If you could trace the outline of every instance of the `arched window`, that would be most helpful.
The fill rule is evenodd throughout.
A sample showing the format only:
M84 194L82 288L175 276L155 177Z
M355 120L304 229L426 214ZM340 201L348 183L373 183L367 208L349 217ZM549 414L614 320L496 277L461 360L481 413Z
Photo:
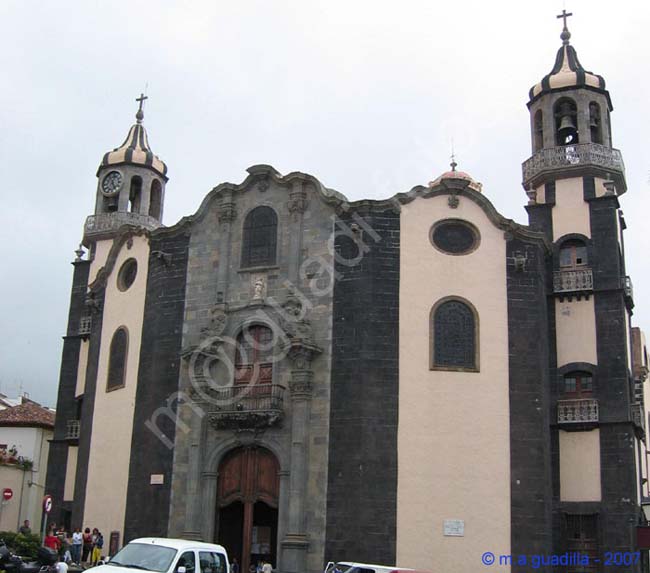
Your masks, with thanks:
M562 98L555 103L554 110L556 133L556 145L560 146L571 145L579 143L578 135L577 112L577 107L574 101L568 98Z
M590 123L591 143L603 144L602 131L602 127L600 107L598 103L594 102L590 102L589 106L590 118Z
M244 222L243 231L242 256L242 268L274 265L276 261L277 227L277 216L274 210L269 207L264 206L260 206L249 212Z
M111 342L109 356L109 361L106 391L114 390L125 386L125 376L128 346L128 333L124 327L120 327L114 334Z
M138 176L133 176L131 180L130 192L129 197L129 212L139 213L140 209L141 202L142 188L142 178Z
M274 343L274 337L273 332L269 327L261 325L252 325L245 328L238 336L236 340L235 375L235 385L265 385L269 386L272 382L272 374Z
M537 151L541 150L544 146L543 137L543 114L542 110L538 110L535 115L534 120L534 150Z
M154 179L151 184L150 195L149 216L153 217L159 220L161 215L161 199L162 193L161 184L158 179Z
M564 383L563 388L563 394L567 397L579 398L584 397L590 397L593 392L593 381L591 373L582 371L574 371L564 375L563 379Z
M577 269L588 265L588 259L587 248L584 242L579 240L569 240L562 243L559 253L559 264L562 269Z
M462 370L478 371L479 367L478 362L478 318L474 310L469 304L457 299L445 299L437 304L432 311L431 318L432 347L431 356L431 369Z

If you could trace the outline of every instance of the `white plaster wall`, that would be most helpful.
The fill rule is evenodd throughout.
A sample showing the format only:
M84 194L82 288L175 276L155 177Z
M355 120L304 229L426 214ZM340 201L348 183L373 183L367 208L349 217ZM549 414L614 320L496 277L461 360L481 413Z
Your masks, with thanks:
M552 210L553 232L553 240L556 241L565 234L574 233L579 233L591 238L589 204L584 201L583 192L583 183L582 178L570 178L556 180L555 196L556 200L555 206Z
M560 461L560 495L561 501L601 501L601 495L600 442L599 429L586 432L575 432L559 431Z
M84 519L84 523L106 532L117 530L123 535L130 454L131 441L143 319L143 313L147 279L149 246L146 237L134 237L131 249L124 245L117 258L113 271L107 280L104 308L93 422L89 461ZM106 386L110 345L114 333L121 325L128 329L128 351L126 364L125 387L106 393ZM136 279L128 291L122 292L117 288L117 275L123 263L130 258L136 258L138 266Z
M87 368L88 352L89 342L86 340L82 340L80 347L75 393L75 397L81 396L85 391L86 370Z
M40 428L0 428L0 434L4 434L0 439L0 443L7 443L3 440L8 437L13 439L8 444L8 448L15 444L20 455L30 458L35 462L31 471L25 471L14 466L0 466L0 488L10 487L13 491L14 497L4 505L0 519L0 530L15 530L25 518L31 521L33 530L38 530L40 524L42 512L42 499L45 492L44 486L46 477L49 442L53 436L53 431Z
M482 209L470 199L461 196L458 209L449 209L446 196L417 200L403 207L401 216L399 340L400 344L397 522L397 562L404 566L451 573L463 573L481 568L481 554L488 549L497 553L510 553L510 510L509 393L505 242L503 233L490 222ZM480 324L480 373L433 371L429 369L429 318L431 309L438 300L451 295L462 297L472 303L478 312ZM429 231L434 222L448 218L464 219L474 224L482 235L480 247L468 256L449 256L438 251L430 244ZM447 519L462 519L465 523L465 537L443 537L443 522Z
M8 449L15 445L19 455L34 461L34 471L39 471L43 462L41 459L41 452L44 430L36 427L0 427L0 444L6 444Z
M72 501L74 497L74 491L76 479L76 475L78 455L78 446L69 446L68 451L64 488L64 492L63 501Z
M571 362L588 362L597 365L597 353L596 326L594 304L594 298L590 296L589 300L560 301L556 298L555 307L557 351L557 366L561 367Z

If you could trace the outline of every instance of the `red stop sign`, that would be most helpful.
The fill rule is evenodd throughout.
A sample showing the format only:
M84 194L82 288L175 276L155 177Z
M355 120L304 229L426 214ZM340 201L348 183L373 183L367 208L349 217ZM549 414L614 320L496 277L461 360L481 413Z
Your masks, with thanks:
M4 501L9 501L13 496L13 490L9 488L4 488L2 493Z

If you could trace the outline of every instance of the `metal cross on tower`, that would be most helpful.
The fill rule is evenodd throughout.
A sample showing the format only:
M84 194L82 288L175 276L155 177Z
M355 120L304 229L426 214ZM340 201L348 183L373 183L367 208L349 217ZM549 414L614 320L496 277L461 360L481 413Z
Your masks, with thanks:
M139 108L136 114L136 118L140 123L144 117L143 108L144 101L149 98L142 93L141 93L140 97L135 99L138 103L139 101Z
M564 45L568 45L571 34L568 30L566 21L568 17L572 16L572 13L567 13L564 8L562 14L557 15L557 18L563 18L563 30L561 36Z
M570 13L567 13L565 9L564 8L562 14L557 15L556 17L559 19L559 18L563 18L563 25L566 30L567 27L566 19L571 16L574 14Z

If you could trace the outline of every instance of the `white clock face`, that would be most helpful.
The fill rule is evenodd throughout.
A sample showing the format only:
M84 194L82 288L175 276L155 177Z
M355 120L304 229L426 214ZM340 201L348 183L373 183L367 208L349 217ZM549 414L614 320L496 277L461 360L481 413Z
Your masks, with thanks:
M117 171L110 171L104 178L101 185L102 190L103 194L108 196L115 195L120 189L122 185L122 175Z

